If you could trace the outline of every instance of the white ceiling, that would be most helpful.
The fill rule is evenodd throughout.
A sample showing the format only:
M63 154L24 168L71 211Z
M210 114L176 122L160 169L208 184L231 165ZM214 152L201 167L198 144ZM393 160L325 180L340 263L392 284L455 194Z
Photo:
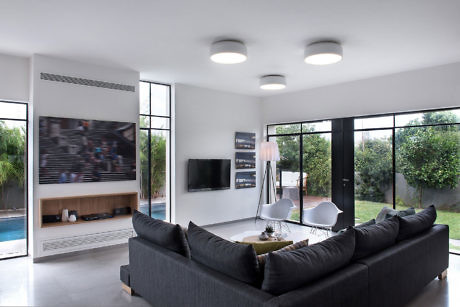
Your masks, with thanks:
M1 0L0 5L0 52L27 56L36 53L140 71L143 79L172 83L181 83L257 96L281 93L261 91L258 86L258 77L265 74L286 74L288 87L281 92L293 91L425 67L460 61L460 0L299 0L184 0L138 1L120 0L39 1ZM344 60L338 64L318 67L303 63L304 46L311 41L333 39L341 42L344 49ZM234 38L244 41L248 49L248 62L234 65L220 65L209 61L209 46L216 38Z

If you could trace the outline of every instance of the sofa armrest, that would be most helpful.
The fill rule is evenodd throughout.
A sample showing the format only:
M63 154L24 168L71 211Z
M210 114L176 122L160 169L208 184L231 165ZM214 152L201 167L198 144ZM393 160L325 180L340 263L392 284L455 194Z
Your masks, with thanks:
M130 238L129 242L130 282L134 291L146 299L154 306L217 306L221 307L232 306L263 306L264 302L270 300L273 296L259 289L234 279L204 266L173 252L140 238Z

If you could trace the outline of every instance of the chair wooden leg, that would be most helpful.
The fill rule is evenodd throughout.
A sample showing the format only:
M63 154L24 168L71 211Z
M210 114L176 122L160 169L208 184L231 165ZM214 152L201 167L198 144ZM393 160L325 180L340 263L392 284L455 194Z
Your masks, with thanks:
M441 280L443 280L447 278L447 269L445 270L441 273L438 275L438 279Z
M122 283L122 289L130 295L132 296L133 294L134 296L134 292L131 287L127 286L126 284Z

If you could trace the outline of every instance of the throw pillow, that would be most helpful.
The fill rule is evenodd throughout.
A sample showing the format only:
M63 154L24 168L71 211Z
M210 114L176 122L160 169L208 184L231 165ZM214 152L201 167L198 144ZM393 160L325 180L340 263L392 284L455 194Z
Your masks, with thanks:
M258 255L259 255L275 251L290 245L293 244L293 241L273 241L261 243L255 242L242 242L236 241L236 243L244 244L248 244L253 246L257 256Z
M380 223L363 227L354 227L356 243L353 259L359 259L375 253L388 247L396 243L396 239L398 235L399 227L399 222L396 216L385 220Z
M392 217L396 215L402 217L416 214L415 209L412 207L409 208L405 210L401 210L397 211L398 210L392 210L386 214L385 218L387 219Z
M433 204L429 207L414 215L407 216L403 217L398 217L400 225L399 230L399 234L396 240L400 241L411 237L430 228L436 220L437 216L436 210Z
M292 251L272 253L269 254L265 265L264 278L261 289L275 295L281 294L297 288L328 274L346 265L350 262L355 246L355 237L353 231L347 231L318 243Z
M255 252L252 245L233 243L211 233L191 222L190 221L188 229L188 239L190 247L192 259L204 265L238 280L253 285L257 285L259 281L259 268Z
M379 223L386 219L396 215L403 217L402 216L412 215L415 214L415 209L412 207L405 210L400 210L400 211L384 206L378 214L376 218L376 223Z
M183 230L179 224L172 224L164 221L152 218L136 210L135 210L132 217L132 221L134 229L138 236L160 246L178 253L190 258L190 250Z
M300 241L286 246L280 249L273 251L274 253L281 252L296 250L297 249L308 246L309 239L305 239L305 240ZM269 253L262 253L264 254L259 254L257 257L259 265L260 271L263 272L265 266L266 260L268 257Z

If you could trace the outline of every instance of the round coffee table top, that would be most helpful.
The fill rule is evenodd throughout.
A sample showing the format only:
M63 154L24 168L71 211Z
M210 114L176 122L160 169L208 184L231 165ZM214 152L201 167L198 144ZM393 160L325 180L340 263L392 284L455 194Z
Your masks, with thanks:
M230 238L231 241L246 242L259 242L257 243L270 242L276 241L278 240L274 239L267 241L260 241L258 237L261 233L263 231L259 230L253 230L251 231L246 231L235 235L231 237ZM304 240L308 238L306 232L286 232L288 233L283 233L283 237L284 241L292 241L295 243Z

